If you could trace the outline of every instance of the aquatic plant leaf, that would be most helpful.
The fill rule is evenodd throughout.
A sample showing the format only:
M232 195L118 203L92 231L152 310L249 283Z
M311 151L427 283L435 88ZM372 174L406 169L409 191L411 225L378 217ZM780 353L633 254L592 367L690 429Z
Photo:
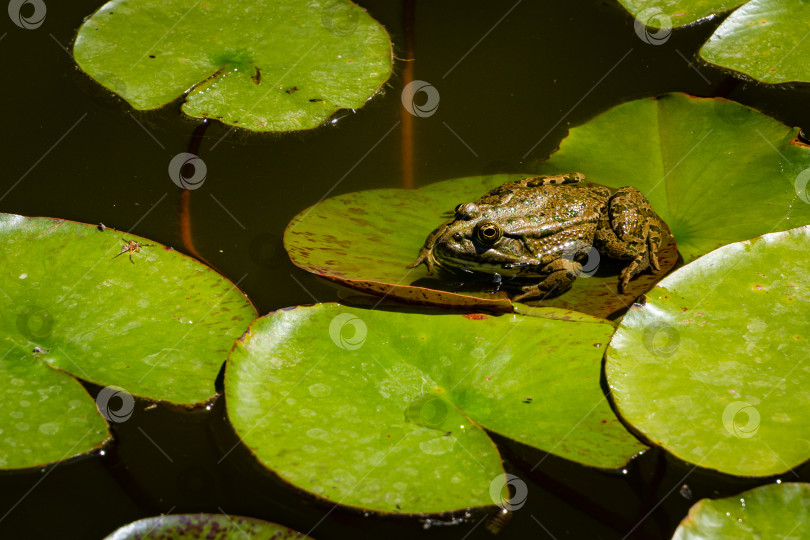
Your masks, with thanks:
M807 271L807 254L810 249L810 227L802 227L724 246L673 272L646 295L642 305L633 308L625 315L607 350L606 377L621 416L647 439L680 458L700 466L739 476L764 476L784 473L810 458L806 435L810 429L810 395L806 392L810 379L807 363L807 321L810 316L810 275Z
M612 187L631 185L642 191L673 233L684 261L688 262L720 246L775 231L810 224L810 206L806 188L810 175L810 149L795 140L799 128L790 128L755 110L727 100L699 98L673 92L659 97L625 103L607 111L584 125L572 129L549 160L539 165L540 172L547 174L575 170L582 172L592 181Z
M619 468L645 447L626 431L613 414L600 387L601 356L614 327L605 321L576 322L544 317L539 307L534 317L418 313L354 308L333 303L279 311L258 319L233 348L226 367L225 392L228 416L239 438L264 465L295 486L332 502L387 513L437 513L496 504L489 486L503 475L500 456L485 429L586 465L610 469ZM552 318L560 315L560 310L550 310Z
M204 402L215 393L214 380L233 342L256 315L254 307L233 284L208 267L169 248L137 236L70 221L0 214L0 245L4 246L0 266L0 330L17 354L30 355L37 348L37 360L79 378L104 386L118 385L133 395L180 404Z
M736 71L765 83L810 82L810 41L805 39L810 25L810 4L802 0L752 0L733 12L718 28L700 50L700 56L707 61L722 67Z
M666 29L693 24L703 19L710 18L717 14L729 11L745 2L744 0L618 0L621 5L634 16L639 23L654 29ZM659 38L665 38L664 33ZM652 34L653 40L656 34Z
M113 0L105 4L81 25L73 48L78 66L101 84L121 96L137 110L154 109L183 96L183 109L189 116L217 118L224 123L258 131L289 131L318 127L338 109L356 109L362 106L390 76L392 65L391 43L385 29L362 9L347 0L326 0L306 3L295 0L254 0L249 4L220 0L190 3L184 0Z
M215 540L243 540L249 538L253 540L307 540L312 538L301 533L280 525L254 518L220 514L173 514L141 519L124 526L107 536L104 540L139 540L149 538L164 540L198 539Z
M430 276L424 265L411 269L407 266L413 262L430 232L449 217L448 213L460 203L475 200L496 186L531 175L503 174L498 175L462 178L439 182L416 190L388 189L350 193L325 200L303 211L292 220L285 231L284 244L294 264L331 281L365 292L417 304L495 311L512 311L513 307L504 288L495 293L491 278L482 275L474 277L439 271ZM624 295L618 292L619 265L605 258L588 262L592 267L582 274L569 291L557 297L526 302L531 305L557 307L605 317L632 304L633 300L650 288L677 262L678 256L674 241L667 239L660 256L662 271L656 274L646 272L634 278Z
M692 506L687 517L682 520L672 540L719 540L731 538L774 538L797 539L810 537L810 484L794 482L760 486L731 497L719 499L702 499Z
M810 82L810 64L806 61L810 54L810 42L805 40L810 18L810 6L803 0L660 0L618 0L635 18L636 31L644 42L655 45L667 41L674 27L690 24L728 11L734 10L720 25L700 50L700 57L708 62L766 83Z
M68 374L53 369L40 360L40 353L34 353L32 347L23 348L22 340L9 339L8 317L3 317L3 332L6 336L0 360L0 379L2 386L0 392L0 469L14 469L38 466L67 459L79 454L89 452L101 446L109 437L106 422L97 409L95 403L78 381ZM8 306L4 306L4 312L8 313Z

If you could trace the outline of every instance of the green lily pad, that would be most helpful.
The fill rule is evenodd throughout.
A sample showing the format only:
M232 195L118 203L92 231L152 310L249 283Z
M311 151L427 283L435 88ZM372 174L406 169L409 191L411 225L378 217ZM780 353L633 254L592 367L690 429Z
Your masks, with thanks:
M774 231L810 224L810 204L805 203L807 178L810 174L810 148L796 143L798 128L790 128L752 109L724 99L695 98L684 94L673 93L623 104L604 113L582 126L574 128L549 160L539 165L539 172L549 174L578 170L595 182L613 187L632 185L643 192L674 235L683 258L688 262L720 246Z
M803 0L752 0L736 10L724 21L701 49L700 54L706 61L734 70L766 83L783 83L795 81L810 82L810 40L805 40L810 22L810 4Z
M0 380L2 384L0 395L0 469L12 469L38 466L67 459L75 455L94 450L106 442L110 437L105 420L96 408L96 404L77 380L65 373L53 369L39 359L39 355L6 339L0 361ZM10 309L5 305L4 312Z
M636 30L642 40L653 45L665 42L673 28L694 23L737 8L726 18L700 50L700 56L706 61L766 83L810 82L810 64L806 61L810 53L810 42L805 40L810 17L810 7L805 0L751 0L747 2L739 0L618 0L635 17Z
M777 538L785 540L810 538L810 483L781 483L761 486L730 497L716 500L702 499L692 506L687 517L682 520L672 540L708 540Z
M107 536L105 540L138 540L153 538L162 540L185 539L228 540L243 540L248 538L256 540L277 540L310 539L310 537L277 524L253 518L218 514L176 514L142 519L126 525Z
M391 43L385 29L363 10L347 0L326 0L306 3L295 0L253 0L247 8L243 3L219 0L190 3L184 0L113 0L105 4L81 25L74 46L74 55L80 67L101 84L126 99L136 110L155 109L183 96L183 109L189 116L216 118L227 124L259 131L287 131L315 128L340 108L359 109L390 76L392 65Z
M763 476L783 473L810 458L810 446L806 435L810 430L810 396L806 391L810 381L807 365L807 321L810 316L810 275L807 271L807 254L810 249L810 226L769 234L748 241L727 245L672 273L648 293L644 305L632 308L623 318L607 352L606 375L620 415L651 442L696 465L739 476Z
M417 304L511 312L514 308L504 290L495 292L491 280L485 276L474 278L439 272L429 275L425 266L409 268L431 231L448 218L448 213L460 203L477 199L489 190L506 182L532 175L500 174L442 181L416 190L388 189L350 193L325 200L299 213L289 224L284 234L284 245L293 263L301 268L329 280L360 291ZM630 305L639 295L648 290L677 262L678 256L674 241L667 237L659 258L662 271L656 274L645 272L634 278L623 295L618 292L619 265L606 258L590 260L570 290L559 296L527 303L534 306L556 307L584 312L601 317L606 317Z
M603 321L576 322L541 317L440 314L420 314L352 308L332 303L275 312L254 322L249 331L234 346L226 368L225 391L228 415L240 439L264 465L293 485L332 502L387 513L438 513L501 503L490 495L490 485L503 477L501 457L484 429L581 463L608 469L619 468L644 447L624 429L612 412L600 388L601 356L614 327Z
M4 252L0 264L0 334L13 350L3 361L12 363L31 362L33 350L37 349L36 359L79 378L104 386L120 385L130 394L181 404L204 402L215 393L214 381L233 341L257 314L248 300L232 283L204 265L169 248L140 237L90 225L61 220L0 214L0 241ZM121 238L141 244L126 252L127 243Z
M638 22L650 28L658 29L676 27L692 24L720 13L726 12L744 3L746 0L618 0L621 5L635 17Z

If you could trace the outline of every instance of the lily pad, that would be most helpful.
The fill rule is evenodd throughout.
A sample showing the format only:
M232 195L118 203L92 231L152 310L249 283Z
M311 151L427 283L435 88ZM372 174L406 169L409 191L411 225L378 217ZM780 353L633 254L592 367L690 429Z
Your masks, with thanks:
M325 200L303 211L292 220L285 231L284 244L294 264L331 281L365 292L417 304L508 312L514 309L505 291L494 292L494 285L486 277L470 278L443 272L429 275L425 267L409 268L430 232L448 218L448 212L460 203L475 200L496 186L531 175L501 174L443 181L416 190L390 189L354 192ZM654 274L646 272L634 278L623 295L618 292L619 266L605 258L588 260L582 273L570 290L559 296L529 303L535 306L559 307L605 317L632 304L633 300L650 288L677 262L678 256L674 241L667 238L660 255L661 272Z
M184 0L111 0L89 17L79 29L73 52L79 66L101 84L126 99L136 110L155 109L183 96L183 109L189 116L219 118L223 123L259 131L287 131L315 128L340 108L359 109L390 76L392 65L391 42L385 30L361 8L346 0L326 0L306 3L295 0L253 0L247 8L244 3L220 0L189 3Z
M738 476L765 476L783 473L810 459L810 395L805 391L810 383L810 371L807 366L807 321L810 316L810 275L807 271L807 255L810 248L810 227L803 227L724 246L672 273L647 294L643 305L631 309L623 318L607 352L606 376L620 415L647 439L690 463Z
M785 540L810 538L810 484L797 482L765 485L746 491L735 496L716 500L704 499L697 502L690 510L688 515L680 524L672 540L722 540L730 538L743 539L777 538Z
M747 2L739 0L618 0L636 18L636 30L645 42L655 44L665 42L674 27L691 24L737 8L726 18L700 50L700 56L706 61L766 83L810 82L810 64L806 61L810 54L810 43L805 39L810 17L810 6L803 0L751 0ZM651 32L644 30L644 26L655 30Z
M7 335L0 360L0 379L2 386L0 393L0 469L13 469L38 466L67 459L75 455L94 450L104 444L110 437L105 420L96 408L96 404L77 380L65 373L53 369L40 360L39 355L30 349L21 349L19 344L9 340ZM4 312L9 313L6 305Z
M162 540L187 539L228 540L243 540L248 538L256 540L277 540L310 539L310 537L277 524L253 518L218 514L176 514L142 519L129 524L108 535L105 540L138 540L153 538Z
M706 61L740 72L765 83L783 83L797 81L810 82L810 40L806 40L810 19L810 4L803 0L752 0L735 11L724 21L701 49L700 54Z
M796 142L798 128L790 128L752 109L724 99L697 98L678 93L622 104L604 113L582 126L574 128L549 160L539 165L540 172L550 174L574 170L582 172L592 181L612 187L631 185L643 192L674 235L684 261L688 262L720 246L775 231L810 224L810 206L805 189L810 172L810 149Z
M717 14L729 11L744 3L744 0L617 0L628 11L641 23L648 27L657 29L683 26L692 24L711 17Z
M438 513L501 503L490 495L490 485L503 477L501 458L485 429L589 466L611 469L620 468L644 447L624 429L612 412L600 387L601 355L614 327L603 321L576 322L541 317L442 314L424 314L352 308L332 303L278 311L255 321L233 348L226 367L225 390L228 415L239 437L264 465L293 485L332 502L387 513Z
M214 381L233 341L257 314L248 300L232 283L201 263L145 238L70 221L0 214L0 243L4 252L0 264L0 331L13 351L6 354L5 363L32 362L32 351L38 350L35 359L79 378L103 386L120 385L130 394L184 405L205 401L215 393Z

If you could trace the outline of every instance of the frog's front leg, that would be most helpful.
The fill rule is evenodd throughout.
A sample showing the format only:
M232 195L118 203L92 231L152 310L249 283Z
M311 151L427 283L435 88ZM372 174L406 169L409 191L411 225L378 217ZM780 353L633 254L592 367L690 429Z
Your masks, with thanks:
M569 289L581 271L582 265L578 262L563 257L555 260L542 268L541 273L549 273L538 284L523 286L520 289L522 293L512 298L513 301L521 301L528 298L557 296Z
M657 255L664 235L664 226L646 198L640 191L632 187L625 187L618 190L608 201L607 208L600 219L595 236L595 245L600 252L609 257L629 262L620 272L619 291L623 293L633 277L651 266L656 271L660 270Z
M433 250L437 239L443 235L455 218L454 218L447 221L438 227L428 236L415 261L408 266L408 268L414 268L423 263L427 266L428 274L432 274L437 263Z

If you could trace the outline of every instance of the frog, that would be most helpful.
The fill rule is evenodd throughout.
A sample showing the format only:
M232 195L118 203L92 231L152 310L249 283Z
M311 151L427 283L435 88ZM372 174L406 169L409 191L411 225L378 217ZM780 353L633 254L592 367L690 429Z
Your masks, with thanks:
M451 217L429 234L410 269L425 263L429 275L437 267L456 273L490 275L497 284L506 283L519 289L513 301L557 296L567 291L582 272L584 260L589 266L594 248L599 255L620 261L623 265L619 274L618 292L624 294L632 278L647 270L660 271L658 252L669 230L645 196L636 187L626 186L614 191L607 187L586 181L584 173L573 172L561 174L534 176L508 182L489 191L477 200L456 205Z

